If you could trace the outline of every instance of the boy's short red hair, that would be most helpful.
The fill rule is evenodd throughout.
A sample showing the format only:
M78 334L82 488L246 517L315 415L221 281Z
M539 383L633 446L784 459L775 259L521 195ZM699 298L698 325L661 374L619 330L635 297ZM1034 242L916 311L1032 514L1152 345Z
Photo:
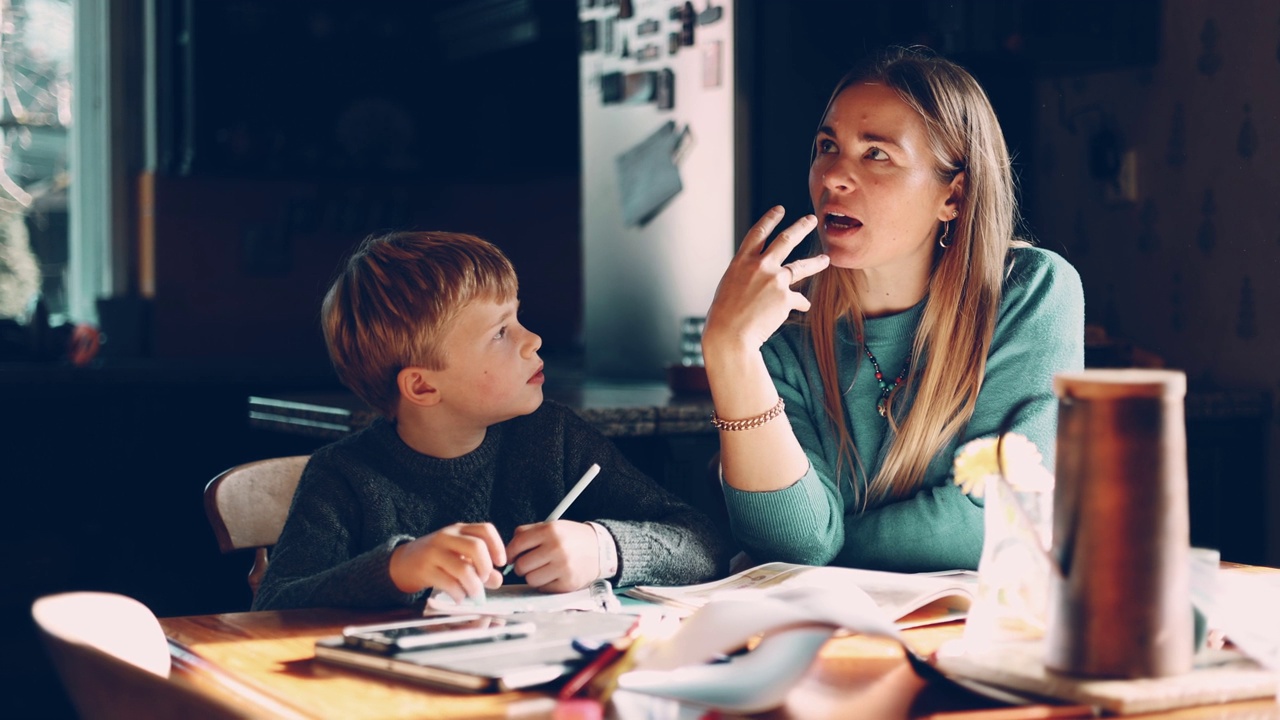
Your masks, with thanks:
M436 370L446 367L447 349L440 344L454 316L476 297L504 302L518 296L518 280L510 260L494 245L473 235L447 232L396 232L366 238L348 259L326 295L322 307L322 325L330 358L341 382L386 417L395 417L399 395L396 376L403 368L416 366Z

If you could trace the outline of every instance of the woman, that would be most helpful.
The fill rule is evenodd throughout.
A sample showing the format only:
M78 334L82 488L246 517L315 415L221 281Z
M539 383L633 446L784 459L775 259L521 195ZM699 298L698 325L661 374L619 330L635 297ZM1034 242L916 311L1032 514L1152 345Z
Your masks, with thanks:
M1025 400L1011 427L1035 443L1052 469L1057 405L1050 386L1053 374L1083 367L1083 295L1078 273L1060 257L1015 238L1015 195L1008 151L996 117L983 90L967 71L922 49L896 49L842 79L829 101L815 138L808 184L814 210L765 243L785 213L775 206L751 229L718 286L705 326L703 348L720 434L723 484L733 533L754 560L913 571L977 567L982 544L982 509L949 480L954 453L968 439L994 435L1008 412ZM784 265L787 255L816 228L819 253Z

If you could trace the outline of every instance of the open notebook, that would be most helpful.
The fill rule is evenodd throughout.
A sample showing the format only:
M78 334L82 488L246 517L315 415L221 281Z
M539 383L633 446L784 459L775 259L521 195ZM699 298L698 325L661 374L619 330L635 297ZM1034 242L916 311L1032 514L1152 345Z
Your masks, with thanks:
M928 574L911 574L828 566L812 566L778 562L753 567L720 580L689 586L636 586L623 591L625 595L670 607L688 614L715 599L743 598L808 588L818 591L838 591L866 596L900 628L905 628L964 619L976 592L977 574L969 571Z

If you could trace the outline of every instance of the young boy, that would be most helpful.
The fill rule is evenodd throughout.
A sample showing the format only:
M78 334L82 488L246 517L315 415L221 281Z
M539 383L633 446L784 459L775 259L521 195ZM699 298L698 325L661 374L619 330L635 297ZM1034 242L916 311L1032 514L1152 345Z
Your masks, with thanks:
M327 348L340 380L384 416L357 433L317 450L307 465L253 607L257 609L327 606L369 607L413 604L436 588L458 599L479 597L504 583L500 569L510 561L526 583L551 593L576 590L603 576L619 584L689 584L713 578L726 563L728 544L709 520L635 469L606 438L562 404L543 400L543 364L537 355L542 339L518 322L517 278L510 262L495 246L471 235L415 231L370 238L361 243L325 297L322 313ZM542 522L593 462L603 469L558 521Z

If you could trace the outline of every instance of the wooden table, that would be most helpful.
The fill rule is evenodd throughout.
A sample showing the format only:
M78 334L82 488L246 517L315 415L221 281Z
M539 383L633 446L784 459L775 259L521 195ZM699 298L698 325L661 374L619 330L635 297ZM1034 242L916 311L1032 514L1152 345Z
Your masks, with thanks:
M173 647L175 672L204 690L247 710L252 716L335 718L439 718L550 717L552 703L545 694L525 692L479 695L452 693L339 668L312 661L315 639L339 633L342 626L357 622L376 622L412 617L413 611L371 612L328 610L233 613L160 619ZM952 687L920 680L907 663L899 646L879 639L856 636L833 639L825 646L817 662L780 708L761 717L773 719L898 718L934 717L961 720L1014 720L1063 716L1050 706L1003 708ZM1268 700L1193 708L1157 715L1163 718L1280 718L1280 703ZM647 717L700 718L702 711L684 707L673 715L672 703L630 695L629 702L614 708L614 716L625 719ZM961 634L961 623L906 630L909 641L924 653Z

